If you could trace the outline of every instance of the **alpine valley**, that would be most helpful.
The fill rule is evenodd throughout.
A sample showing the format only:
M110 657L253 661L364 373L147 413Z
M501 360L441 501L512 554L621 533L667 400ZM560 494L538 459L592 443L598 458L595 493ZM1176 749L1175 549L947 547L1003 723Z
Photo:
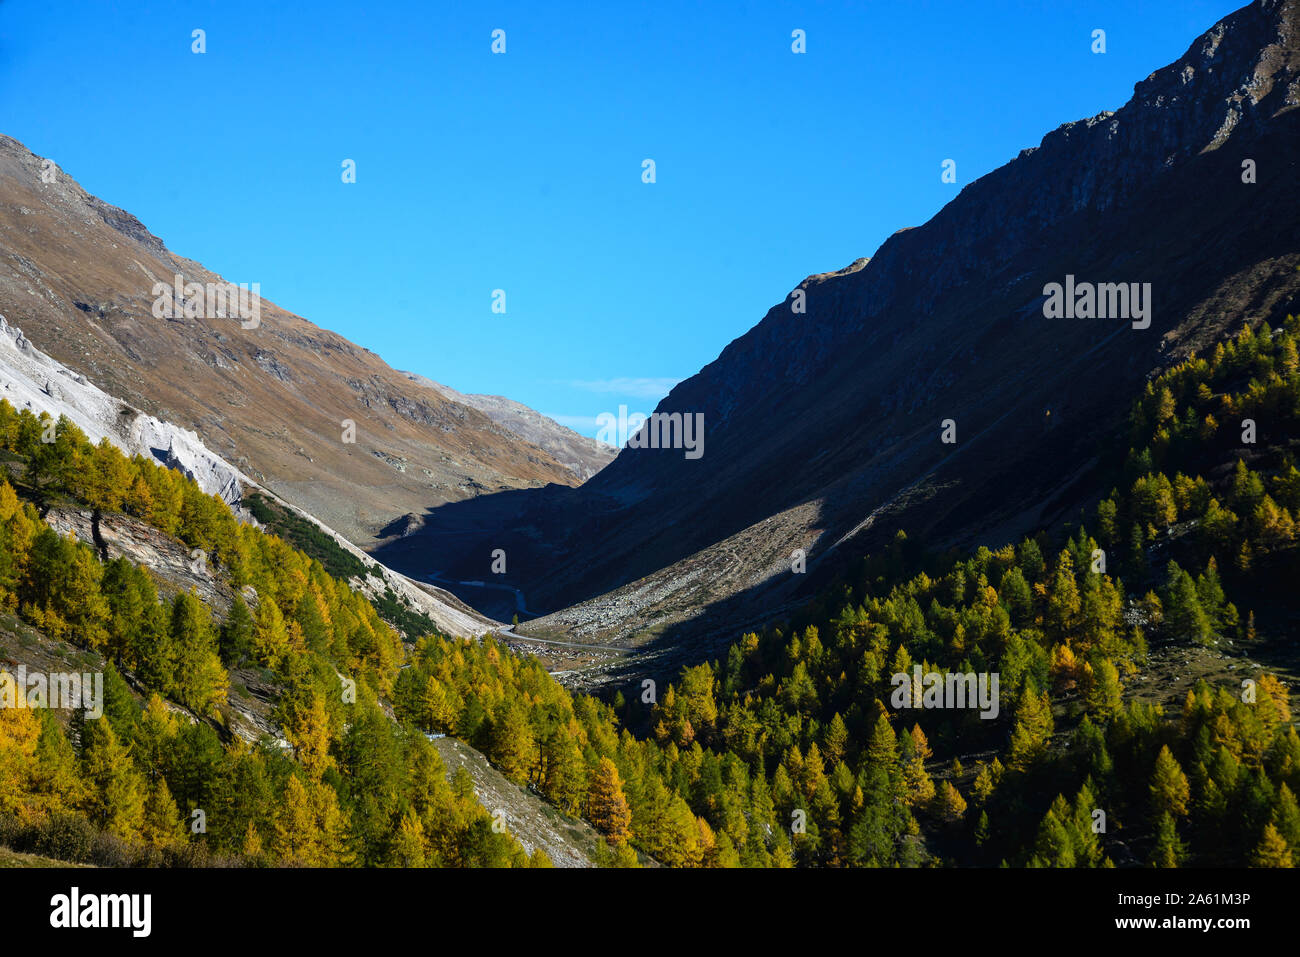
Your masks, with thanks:
M0 145L0 675L102 676L102 716L71 708L0 708L0 862L152 866L1293 867L1300 852L1300 742L1288 695L1300 669L1300 1L1255 0L1198 35L1180 58L1138 82L1125 106L1062 126L963 189L927 223L897 231L869 257L800 280L751 328L672 390L618 451L506 397L458 392L246 291L216 308L196 302L229 281L169 249L132 214L90 194L11 137Z

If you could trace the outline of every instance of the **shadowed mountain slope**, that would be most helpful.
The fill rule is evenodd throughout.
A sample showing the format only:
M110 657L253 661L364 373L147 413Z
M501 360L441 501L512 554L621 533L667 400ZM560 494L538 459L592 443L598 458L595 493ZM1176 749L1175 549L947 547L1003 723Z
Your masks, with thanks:
M398 567L436 567L453 579L486 579L493 547L511 556L505 582L523 590L529 609L553 613L524 629L537 636L616 644L641 643L699 658L709 637L770 616L834 570L845 540L855 539L855 553L903 529L934 544L998 543L1066 516L1105 491L1097 466L1147 376L1245 323L1274 322L1293 310L1300 285L1300 4L1272 1L1241 8L1198 38L1182 58L1139 83L1125 107L1062 126L1006 165L970 184L926 225L897 232L869 259L799 282L807 312L795 312L793 293L697 374L676 386L656 411L704 414L704 455L692 461L679 449L628 449L581 488L515 491L433 509L423 530L383 552ZM1136 328L1130 318L1046 318L1044 288L1069 276L1081 283L1150 283L1150 327ZM440 542L457 541L459 564L441 565ZM805 549L809 575L791 574L791 553ZM944 420L955 424L955 444L940 440Z

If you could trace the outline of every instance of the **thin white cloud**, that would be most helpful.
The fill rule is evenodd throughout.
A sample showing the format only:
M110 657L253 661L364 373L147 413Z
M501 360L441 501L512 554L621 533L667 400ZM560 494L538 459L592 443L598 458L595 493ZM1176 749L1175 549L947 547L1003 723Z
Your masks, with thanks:
M568 384L572 387L594 392L619 394L648 399L663 398L681 379L665 377L617 377L617 378L598 380L571 380Z

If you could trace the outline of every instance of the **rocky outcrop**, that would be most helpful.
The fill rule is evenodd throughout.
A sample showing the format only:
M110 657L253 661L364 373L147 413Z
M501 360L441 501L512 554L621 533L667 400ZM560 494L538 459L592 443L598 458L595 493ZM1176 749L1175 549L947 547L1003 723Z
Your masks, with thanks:
M140 520L123 514L97 515L88 509L50 508L42 518L60 535L69 535L96 548L102 560L106 561L121 557L152 572L163 584L163 596L193 591L219 618L227 614L234 599L233 590L212 571L202 553L188 549L182 543ZM251 604L256 607L255 597Z

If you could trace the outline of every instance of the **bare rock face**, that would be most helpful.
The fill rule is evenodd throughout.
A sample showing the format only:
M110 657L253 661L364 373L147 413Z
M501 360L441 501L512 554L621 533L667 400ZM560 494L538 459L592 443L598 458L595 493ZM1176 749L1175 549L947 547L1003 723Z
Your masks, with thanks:
M566 611L537 623L537 634L624 643L652 630L659 650L697 641L714 624L729 635L815 588L846 551L858 553L901 529L938 545L997 544L1070 514L1105 491L1094 469L1147 376L1246 323L1280 322L1300 294L1300 167L1300 2L1263 0L1233 13L1196 40L1182 58L1140 82L1124 108L1063 126L998 170L970 183L928 223L893 234L870 258L799 282L807 313L793 311L789 298L662 401L657 412L704 413L704 456L690 461L678 450L628 449L579 489L527 490L435 510L425 530L423 551L409 538L393 549L394 562L415 562L446 550L438 535L451 528L461 553L474 557L500 546L510 554L508 583L522 589L532 610ZM1150 326L1136 329L1129 318L1046 318L1044 289L1070 276L1092 283L1150 283ZM790 574L793 550L805 550L809 575ZM448 578L474 578L483 568L447 568ZM956 443L940 441L943 421L955 422ZM1247 160L1256 171L1255 183L1242 179Z
M0 315L0 396L18 408L25 408L38 415L45 412L56 419L65 414L94 442L107 438L129 455L139 454L182 472L194 480L207 494L216 494L229 504L239 503L244 485L251 484L249 478L206 447L195 433L145 414L116 399L34 347L19 328L10 325L5 317Z
M101 550L101 557L106 560L123 557L132 563L149 569L161 583L164 595L193 592L216 614L223 616L228 613L234 597L231 589L211 572L199 553L193 554L181 543L143 522L128 515L95 516L93 512L81 509L53 508L43 518L60 535L70 534L80 541Z
M356 543L372 545L374 533L398 516L473 495L471 482L492 490L578 484L583 477L476 409L412 383L371 352L261 299L259 322L251 328L230 308L155 316L155 284L224 282L199 264L174 255L131 214L86 193L65 170L52 183L42 180L42 160L11 138L0 136L0 309L55 361L148 415L188 431L262 485L312 513ZM47 381L56 392L68 387L62 378ZM180 447L174 450L186 469L191 467ZM389 467L391 460L409 463L403 471ZM256 283L259 277L240 276L235 282ZM13 349L24 350L27 340L13 340Z

